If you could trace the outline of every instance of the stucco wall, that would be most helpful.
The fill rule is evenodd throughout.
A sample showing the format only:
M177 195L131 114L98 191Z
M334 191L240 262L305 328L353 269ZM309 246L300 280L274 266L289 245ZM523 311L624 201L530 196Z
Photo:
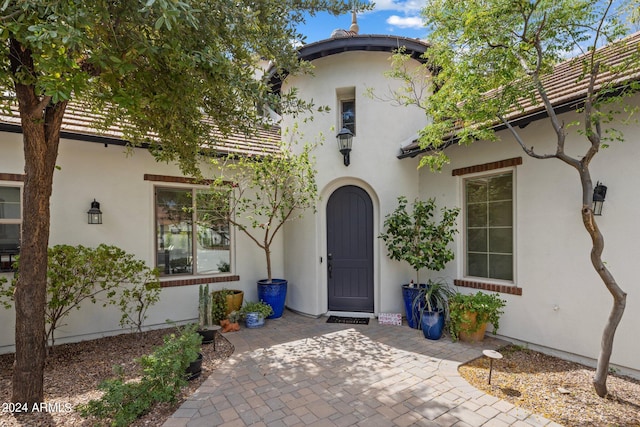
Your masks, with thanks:
M415 135L418 130L426 124L426 115L418 108L398 107L376 98L388 97L395 83L384 76L384 72L390 69L389 52L344 52L315 60L313 75L288 77L283 88L297 87L302 98L331 107L331 113L315 114L313 121L305 121L305 117L298 117L295 121L307 140L313 141L320 135L325 136L324 144L316 149L318 187L321 197L316 214L307 213L302 219L290 222L285 231L285 273L290 282L287 306L304 313L318 315L327 312L328 304L326 262L326 204L332 192L344 185L356 185L366 190L373 201L374 219L374 274L375 312L400 312L402 306L400 285L408 282L413 276L411 270L399 263L390 261L381 240L377 238L383 228L384 216L395 208L397 196L403 194L412 199L417 195L418 183L417 160L400 161L396 157L403 142ZM338 129L339 105L335 89L355 87L356 107L356 135L353 140L350 165L345 167L335 139ZM365 95L368 87L374 87L376 97L372 98ZM295 119L285 119L283 128L292 128Z
M521 156L524 163L515 167L516 193L515 213L516 239L515 285L522 288L522 296L502 294L507 304L498 334L546 348L559 350L575 357L593 359L598 356L602 331L613 300L590 264L591 241L581 221L581 189L577 171L557 159L539 160L527 157L509 133L502 131L500 142L479 142L467 147L454 146L445 150L452 162L439 173L432 173L426 168L420 169L420 192L423 198L437 196L438 203L450 206L463 206L462 177L452 177L452 169L470 166ZM612 143L592 160L591 171L593 182L602 181L608 188L603 214L596 219L605 239L604 260L621 287L628 293L626 310L616 335L612 363L640 371L640 344L637 338L637 326L640 322L640 287L637 280L637 241L640 237L640 228L637 224L640 206L636 188L638 180L637 160L640 156L640 128L636 125L625 129L626 143ZM524 140L538 152L555 152L555 135L547 121L541 120L519 130ZM464 279L462 234L458 234L456 241L456 259L442 272L433 274L451 279ZM575 156L586 151L587 143L574 126L567 141L567 153ZM579 118L575 114L564 114L565 124ZM458 288L464 293L474 289ZM462 233L462 218L458 222ZM640 96L633 101L638 104Z
M154 266L154 185L171 186L175 184L144 181L144 174L182 176L178 166L156 162L147 150L137 149L127 155L125 147L80 141L61 140L57 164L61 169L55 171L51 207L51 229L49 245L64 244L94 246L103 243L117 246L143 260L150 266ZM85 304L81 310L72 312L57 332L57 342L74 341L123 332L119 325L120 313L115 307L103 308L99 305ZM256 281L266 277L266 266L263 253L255 244L242 234L236 232L232 254L232 274L240 275L240 281L214 283L212 289L231 288L245 290L245 300L257 300ZM180 323L197 319L198 297L198 285L163 288L161 300L149 310L145 324L151 327L165 327L167 318ZM0 172L23 174L22 135L12 133L0 133ZM13 351L14 333L14 311L0 308L0 353ZM103 225L87 225L87 211L93 198L100 202L103 215ZM283 275L282 237L275 241L272 262L275 277ZM183 279L202 276L174 276L166 279Z

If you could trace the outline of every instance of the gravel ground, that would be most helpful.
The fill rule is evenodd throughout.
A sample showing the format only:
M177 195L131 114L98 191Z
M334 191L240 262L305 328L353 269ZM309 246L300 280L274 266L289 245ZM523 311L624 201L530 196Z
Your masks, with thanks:
M163 343L163 336L173 332L174 328L170 328L135 334L126 334L78 343L56 346L54 353L48 357L45 370L45 402L55 408L52 413L34 413L16 416L0 411L0 427L29 426L96 426L95 420L84 419L73 409L67 409L100 397L101 392L97 391L97 385L103 380L114 376L112 366L123 365L130 378L137 376L138 371L134 359L152 352L155 347ZM159 426L170 416L189 395L193 394L208 375L219 365L233 353L233 347L225 337L217 334L215 353L212 344L203 345L201 351L203 355L202 376L190 381L175 405L164 404L155 406L151 412L138 420L132 426ZM0 404L10 402L13 354L0 355Z
M544 416L549 419L566 426L640 426L640 381L631 378L610 374L607 381L609 395L604 399L596 396L592 383L594 369L516 346L510 346L499 350L504 359L494 361L491 385L488 384L489 361L485 358L480 358L460 367L459 372L469 383L487 393Z

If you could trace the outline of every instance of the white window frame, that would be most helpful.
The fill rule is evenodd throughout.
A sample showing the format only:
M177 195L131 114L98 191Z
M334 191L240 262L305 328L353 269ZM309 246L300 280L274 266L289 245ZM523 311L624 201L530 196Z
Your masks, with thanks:
M194 195L197 191L210 190L209 186L196 185L172 184L168 182L153 185L153 206L152 210L153 220L153 240L154 266L160 271L160 277L164 279L184 277L204 277L208 276L212 277L232 275L235 270L235 251L236 239L234 227L229 223L229 271L225 272L206 272L202 273L198 272L197 257L196 258L197 248L197 230L196 219L197 207L192 213L191 219L192 223L192 251L191 255L192 261L192 271L182 274L178 273L168 274L160 270L158 256L160 250L160 246L158 240L157 191L162 189L186 191L191 191Z
M459 183L460 205L462 208L462 218L460 230L461 244L459 253L462 253L462 262L459 263L459 277L475 282L499 284L517 286L517 212L517 169L514 165L509 167L496 169L486 172L470 173L459 176ZM473 179L501 175L510 172L512 175L512 275L512 280L508 280L476 276L469 275L467 271L468 262L467 257L467 215L466 192L466 182Z
M19 192L20 207L19 212L19 218L0 218L0 225L19 225L19 232L20 236L19 240L21 241L21 225L23 221L23 207L24 203L23 198L23 184L13 181L0 181L0 187L4 187L17 188ZM20 250L21 243L19 242L18 248L18 252L15 254L11 253L4 253L0 252L0 263L11 262L15 261L14 256L18 254ZM9 271L13 271L10 269L5 269L0 267L0 271L6 272Z
M354 107L353 130L352 129L353 136L356 136L357 130L357 110L356 93L355 86L350 87L336 88L337 109L338 113L337 117L337 128L339 132L344 126L343 113L343 104L346 102L353 102Z

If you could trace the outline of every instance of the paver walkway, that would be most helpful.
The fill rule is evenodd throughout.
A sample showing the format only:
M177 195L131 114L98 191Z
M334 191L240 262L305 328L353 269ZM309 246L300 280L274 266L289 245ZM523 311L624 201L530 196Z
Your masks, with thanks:
M453 343L446 337L438 341L425 340L420 331L404 326L379 325L375 318L367 325L326 324L326 318L313 319L286 311L281 319L267 320L265 328L247 329L224 335L235 347L234 354L207 379L195 393L165 422L164 427L227 426L382 426L559 426L549 420L516 407L507 402L488 395L469 385L456 371L460 364L481 356L483 349L496 349L505 343L489 336L480 344Z

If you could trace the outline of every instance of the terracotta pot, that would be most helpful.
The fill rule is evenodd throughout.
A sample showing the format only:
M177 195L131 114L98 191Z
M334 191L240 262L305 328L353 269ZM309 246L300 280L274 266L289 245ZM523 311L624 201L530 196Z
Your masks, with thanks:
M478 342L483 340L486 330L487 326L486 322L480 325L476 331L476 319L477 313L468 312L463 314L463 318L469 322L462 323L459 333L459 337L461 341L470 342ZM473 332L466 332L468 331L475 331Z

